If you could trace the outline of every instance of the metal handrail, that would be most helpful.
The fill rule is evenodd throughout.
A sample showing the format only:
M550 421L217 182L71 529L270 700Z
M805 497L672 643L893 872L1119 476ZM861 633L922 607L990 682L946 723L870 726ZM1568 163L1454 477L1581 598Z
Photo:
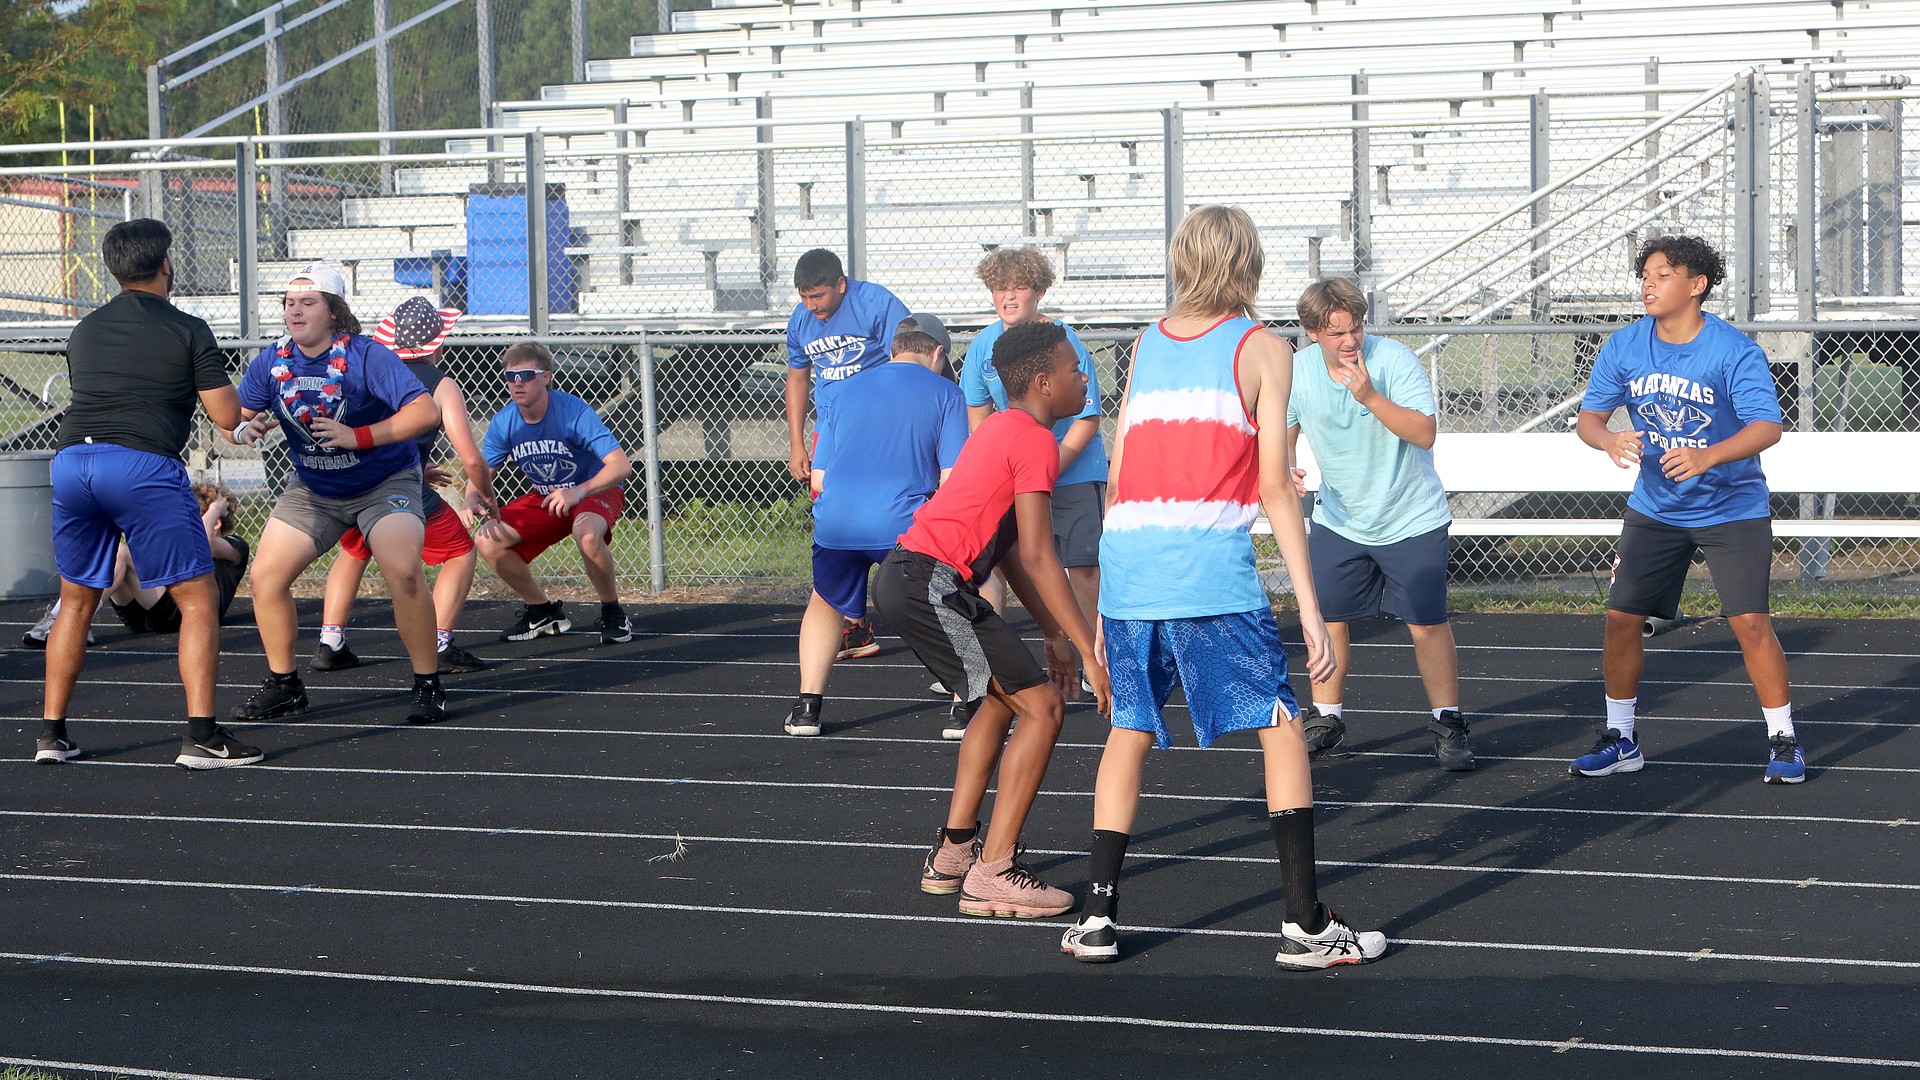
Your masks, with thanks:
M282 34L345 4L352 0L329 0L317 8L281 25L278 30L251 40L186 72L165 81L159 87L161 91L171 90L250 51L264 46L275 33ZM279 4L243 21L246 24L265 18L269 11L284 10L294 0L283 0ZM181 56L190 53L191 49L173 54L159 62L162 67ZM229 31L239 27L242 23L236 23ZM219 36L223 37L228 31L223 31Z

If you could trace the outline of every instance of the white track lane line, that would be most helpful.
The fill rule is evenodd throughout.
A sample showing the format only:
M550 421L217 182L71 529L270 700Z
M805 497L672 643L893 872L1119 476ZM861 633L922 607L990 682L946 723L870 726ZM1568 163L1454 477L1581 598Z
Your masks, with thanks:
M116 1077L159 1078L163 1080L250 1080L245 1078L181 1072L173 1070L153 1070L118 1064L84 1063L17 1057L0 1057L0 1065L34 1069L72 1071Z
M49 957L0 951L0 959L93 966L136 968L229 975L283 976L381 984L537 994L594 999L643 1000L671 1003L773 1008L970 1020L997 1020L1141 1027L1179 1031L1342 1038L1412 1043L1440 1043L1544 1050L1553 1053L1593 1051L1643 1055L1699 1057L1920 1069L1920 1060L1808 1054L1718 1047L1603 1043L1571 1037L1564 1039L1523 1039L1472 1035L1259 1024L1239 1024L1140 1016L976 1009L582 987L260 966L172 962L64 955Z
M385 768L310 767L258 764L245 767L249 772L389 778L434 778L548 780L674 786L701 786L777 790L881 792L948 795L951 786L862 784L815 781L770 781L477 770L416 770ZM1920 826L1920 819L1898 819L1582 808L1434 802L1316 800L1316 807L1351 809L1432 810L1546 814L1763 823L1858 825L1878 827ZM1183 802L1203 802L1218 806L1249 804L1266 805L1262 797L1142 792L1141 799ZM171 769L177 766L161 762L93 761L82 759L60 764L60 768L106 768ZM1092 799L1093 791L1041 790L1038 796ZM21 758L0 761L0 769L8 766L52 768Z

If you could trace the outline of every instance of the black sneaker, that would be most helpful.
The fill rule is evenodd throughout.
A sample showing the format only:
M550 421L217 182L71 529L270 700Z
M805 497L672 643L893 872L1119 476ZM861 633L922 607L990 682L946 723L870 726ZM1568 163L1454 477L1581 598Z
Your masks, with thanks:
M941 733L942 739L948 741L959 741L964 739L971 714L967 702L955 701L950 704L948 720Z
M1347 729L1341 717L1322 714L1311 703L1303 713L1303 733L1310 760L1342 759L1349 755L1344 739Z
M1476 760L1468 740L1469 727L1461 713L1455 709L1443 711L1440 718L1429 722L1428 729L1434 738L1434 751L1439 767L1446 771L1472 771L1476 766Z
M360 659L352 651L349 645L343 642L340 648L334 649L323 642L318 645L310 665L311 669L317 671L332 671L352 668L360 665Z
M564 616L562 603L556 601L541 605L526 605L519 620L501 634L503 641L527 641L543 635L556 635L564 633L571 629L571 622Z
M788 735L808 737L821 735L822 729L820 719L821 703L804 699L797 699L784 723L784 730Z
M254 722L305 712L310 704L303 683L296 677L285 681L270 675L259 690L245 703L230 710L230 719Z
M602 644L616 644L632 641L634 634L629 618L623 611L616 609L610 612L603 611L600 630Z
M224 728L216 726L213 736L203 741L196 741L190 736L182 736L181 751L175 761L176 766L190 770L210 770L252 764L263 760L264 754L260 749L242 744Z
M413 690L413 703L406 717L409 724L432 724L448 720L445 689L437 682L417 681Z
M1074 926L1065 931L1061 940L1061 951L1072 956L1079 961L1089 963L1104 963L1116 961L1119 957L1117 941L1117 926L1111 918L1105 916L1095 917L1083 916Z
M59 764L77 757L81 751L75 743L68 739L42 737L37 740L34 762L38 764Z
M837 660L862 658L878 654L880 650L870 623L864 620L847 623L844 628L841 646L836 656Z
M456 645L449 643L445 648L439 651L437 673L442 674L469 673L487 670L490 666L487 662Z

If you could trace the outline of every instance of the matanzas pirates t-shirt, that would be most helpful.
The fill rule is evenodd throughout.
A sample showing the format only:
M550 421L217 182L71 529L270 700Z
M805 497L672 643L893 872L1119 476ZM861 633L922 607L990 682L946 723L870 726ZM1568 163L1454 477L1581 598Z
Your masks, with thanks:
M1580 408L1605 415L1624 405L1634 429L1643 433L1639 474L1627 505L1662 523L1690 528L1770 516L1769 495L1758 455L1715 467L1700 476L1678 482L1667 479L1658 462L1668 447L1703 448L1729 439L1752 421L1783 421L1765 354L1751 339L1721 319L1705 313L1705 324L1691 342L1677 345L1659 340L1652 317L1643 318L1611 335L1598 355Z
M329 497L347 497L368 491L391 476L420 464L420 451L413 440L361 450L342 450L316 443L307 424L293 413L300 406L325 406L330 418L357 428L387 420L416 397L425 396L425 388L394 352L365 336L350 334L345 352L346 372L339 380L340 400L328 404L324 388L335 381L330 365L331 340L314 358L284 339L263 349L250 363L238 390L243 407L258 412L273 411L287 439L292 463L301 482L316 494ZM281 362L280 347L286 345L289 380L276 379L272 369ZM284 395L295 395L292 407Z
M491 419L481 450L489 466L497 469L511 457L532 488L543 496L557 489L583 485L601 470L605 456L620 448L616 438L586 402L566 392L548 391L546 411L538 423L528 423L511 402Z
M910 315L904 304L883 286L849 278L846 292L834 314L823 322L801 305L794 309L787 331L789 368L811 368L815 413L823 418L828 411L841 381L889 360L895 328Z

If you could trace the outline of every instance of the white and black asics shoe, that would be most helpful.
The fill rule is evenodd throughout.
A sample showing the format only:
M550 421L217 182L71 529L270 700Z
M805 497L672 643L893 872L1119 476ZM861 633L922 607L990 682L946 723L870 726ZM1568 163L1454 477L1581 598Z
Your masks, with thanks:
M1061 940L1061 952L1072 955L1078 961L1089 963L1104 963L1116 961L1119 957L1117 938L1117 926L1111 918L1101 917L1084 917L1074 926L1065 931Z
M1324 909L1328 922L1320 932L1309 935L1299 923L1283 922L1281 933L1281 948L1275 959L1278 965L1292 970L1315 970L1341 965L1365 963L1376 959L1384 953L1387 941L1385 935L1379 932L1357 932L1343 922L1330 910Z

